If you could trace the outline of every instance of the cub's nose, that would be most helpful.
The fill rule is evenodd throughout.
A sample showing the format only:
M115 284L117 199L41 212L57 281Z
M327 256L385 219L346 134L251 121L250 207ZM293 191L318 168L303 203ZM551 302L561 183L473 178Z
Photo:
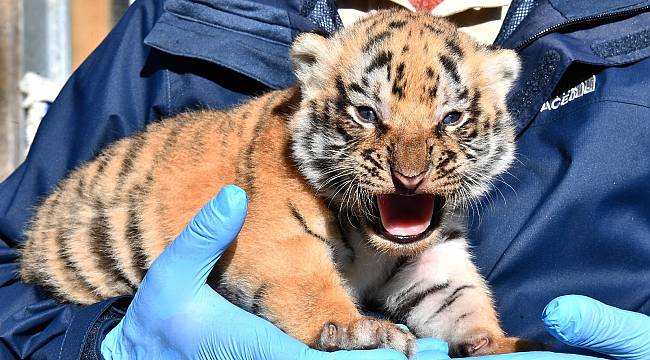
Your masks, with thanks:
M394 185L398 191L403 192L409 193L413 193L423 182L431 173L431 166L429 165L426 170L423 171L418 174L409 176L410 175L406 175L399 171L394 169L392 171L392 177Z

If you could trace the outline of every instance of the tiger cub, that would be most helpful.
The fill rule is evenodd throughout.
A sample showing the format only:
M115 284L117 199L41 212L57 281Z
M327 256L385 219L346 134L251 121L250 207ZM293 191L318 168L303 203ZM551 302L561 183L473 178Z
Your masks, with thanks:
M41 285L62 301L89 304L111 297L134 293L152 262L223 185L234 183L244 188L250 196L248 219L236 242L221 259L210 278L210 285L233 303L267 319L292 336L316 348L325 350L388 347L413 355L416 337L439 337L449 342L453 354L464 356L518 351L525 342L504 336L487 287L472 261L464 235L462 208L486 192L492 179L505 170L513 158L514 131L504 99L518 72L520 63L514 52L479 45L448 22L426 14L392 10L376 12L328 38L308 32L297 37L290 51L298 83L289 89L271 92L228 111L206 110L186 113L148 126L144 132L113 143L94 160L73 171L38 208L25 236L20 272L23 280ZM407 324L409 332L386 320L364 316L359 309L363 304L375 304L392 321Z

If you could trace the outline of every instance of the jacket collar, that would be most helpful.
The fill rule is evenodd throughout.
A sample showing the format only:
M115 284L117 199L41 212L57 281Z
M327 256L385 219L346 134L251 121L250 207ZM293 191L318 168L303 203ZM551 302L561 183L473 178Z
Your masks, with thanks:
M560 82L569 66L575 62L603 66L614 66L628 64L650 56L650 1L619 0L615 1L602 0L592 7L585 5L596 1L539 0L539 2L510 35L499 45L503 47L517 49L522 58L523 64L521 75L509 96L508 105L515 120L517 129L520 134L530 125L543 104Z
M537 38L557 31L570 29L578 24L600 24L621 19L641 12L650 10L650 0L600 0L596 1L586 0L537 0L535 5L512 33L504 40L496 45L521 50ZM610 34L612 38L621 37L621 32ZM504 28L510 24L504 23ZM513 16L506 16L507 20ZM514 12L514 7L509 11Z
M307 18L300 13L301 1L265 0L261 1L243 0L167 0L165 4L163 13L145 39L145 44L164 52L174 55L203 60L237 72L256 80L273 89L288 87L295 81L288 56L290 44L298 33L315 30L315 25Z

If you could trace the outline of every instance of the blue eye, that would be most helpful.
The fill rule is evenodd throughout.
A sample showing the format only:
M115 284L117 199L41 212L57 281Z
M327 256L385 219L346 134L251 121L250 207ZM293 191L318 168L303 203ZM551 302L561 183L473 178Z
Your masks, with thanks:
M460 121L462 117L462 112L452 111L445 116L442 121L442 124L446 126L451 126L455 125Z
M359 106L355 108L357 114L359 118L366 122L371 123L376 123L378 119L376 112L371 108L366 106Z

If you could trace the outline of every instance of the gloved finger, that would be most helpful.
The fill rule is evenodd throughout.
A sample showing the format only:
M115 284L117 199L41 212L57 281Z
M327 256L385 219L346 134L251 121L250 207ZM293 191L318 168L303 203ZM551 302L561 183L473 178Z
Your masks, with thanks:
M543 313L543 321L549 332L561 341L570 345L590 349L620 359L650 359L650 317L642 314L615 308L585 296L573 295L557 297L547 305Z
M193 289L198 289L205 283L210 272L218 259L239 232L244 223L247 207L247 195L240 187L230 185L222 188L218 195L205 205L182 232L155 261L148 273L154 272L167 282L174 282L175 284L166 287L179 290L185 289L189 286Z
M321 357L304 357L303 360L345 360L408 360L404 354L396 350L390 349L376 349L372 350L363 350L339 351L327 353L328 352L319 352Z
M472 357L472 360L597 360L602 359L588 356L570 354L566 354L551 352L539 352L525 352L495 355Z
M449 360L451 359L448 354L439 352L440 351L432 351L426 350L428 351L420 351L415 354L410 360Z
M449 359L449 345L445 342L441 340L432 338L424 338L420 339L417 339L417 354L422 352L426 352L430 353L434 352L440 354L434 359ZM422 359L429 359L429 357L422 357Z

